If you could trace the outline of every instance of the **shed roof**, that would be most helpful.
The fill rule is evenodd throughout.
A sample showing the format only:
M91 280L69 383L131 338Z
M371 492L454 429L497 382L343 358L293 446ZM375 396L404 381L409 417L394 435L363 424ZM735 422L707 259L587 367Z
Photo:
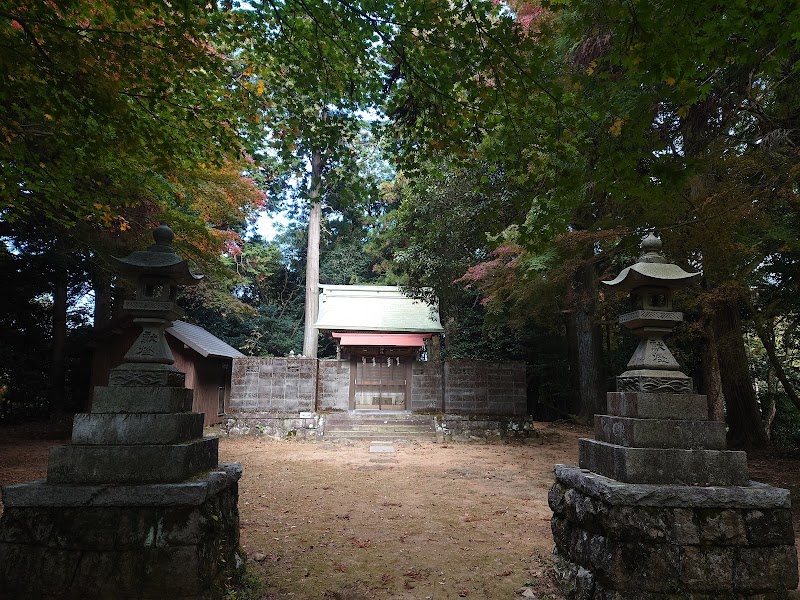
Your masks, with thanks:
M204 357L213 356L211 357L230 358L243 357L245 355L201 327L177 319L170 328L165 331L184 344Z
M398 286L321 285L322 291L319 302L319 314L315 325L316 329L334 331L377 331L400 332L439 333L443 331L438 312L438 308L423 301L406 296Z

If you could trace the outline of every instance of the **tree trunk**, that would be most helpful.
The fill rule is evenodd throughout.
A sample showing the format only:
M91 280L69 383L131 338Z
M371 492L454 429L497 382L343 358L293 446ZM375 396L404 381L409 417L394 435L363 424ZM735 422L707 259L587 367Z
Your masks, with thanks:
M306 267L306 287L303 356L316 358L318 347L318 333L314 326L318 315L319 277L319 256L320 246L322 171L325 164L325 159L319 151L315 150L312 154L312 165L311 184L309 195L311 206L309 219Z
M722 387L719 361L717 351L717 345L714 333L714 329L710 321L705 323L705 342L703 350L702 366L703 372L703 381L704 387L703 392L708 396L708 402L709 418L715 421L724 421L725 417L725 398Z
M110 274L96 265L93 275L92 282L94 294L93 328L95 331L107 325L112 320L112 312L113 292Z
M53 289L52 336L49 376L49 402L51 414L61 414L65 412L66 359L68 289L67 275L65 269L58 269L55 273L55 277Z
M721 385L726 404L726 421L728 425L728 441L731 446L748 448L763 447L768 443L755 393L749 371L749 366L744 344L739 313L735 300L731 298L720 302L715 306L712 320L717 347L717 357L720 365Z
M569 316L570 322L567 329L569 337L571 368L573 375L573 383L577 392L579 405L576 412L582 422L590 422L593 415L605 411L605 395L606 389L602 364L602 329L595 319L595 312L597 292L597 283L593 266L589 262L576 272L571 292L573 309Z

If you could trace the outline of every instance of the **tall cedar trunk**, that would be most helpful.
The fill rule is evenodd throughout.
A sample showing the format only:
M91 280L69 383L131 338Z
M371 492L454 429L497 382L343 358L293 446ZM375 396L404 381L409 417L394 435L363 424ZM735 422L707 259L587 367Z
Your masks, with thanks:
M731 446L749 448L766 446L768 442L750 375L738 308L733 298L718 303L715 308L712 320L717 347L717 355L720 366L721 383L726 405L726 421L728 425L728 441Z
M321 223L321 177L325 162L321 152L315 150L312 155L312 165L311 184L309 195L311 206L309 219L306 270L306 288L303 355L307 357L317 358L318 345L318 332L314 327L318 314L320 229Z
M573 307L569 317L570 321L567 329L570 349L569 354L573 376L573 384L577 392L579 404L576 408L581 421L589 422L594 414L603 412L605 408L605 388L602 361L602 329L595 319L597 284L593 266L589 262L576 272L572 293Z
M703 392L708 398L709 418L715 421L723 421L725 417L725 399L722 387L719 361L717 351L717 345L712 324L708 321L705 326L705 338L704 342L702 363L703 383Z
M53 292L52 335L52 340L49 375L49 401L51 413L60 414L65 413L66 359L67 318L68 291L67 276L65 269L58 269L55 273Z
M92 282L94 294L93 328L97 330L108 324L112 318L112 311L113 293L110 273L96 266L93 275Z

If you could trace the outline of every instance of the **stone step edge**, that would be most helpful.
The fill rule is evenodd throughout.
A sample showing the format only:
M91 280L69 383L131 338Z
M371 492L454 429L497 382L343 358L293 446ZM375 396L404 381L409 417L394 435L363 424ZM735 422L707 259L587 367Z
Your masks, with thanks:
M556 464L554 470L556 480L569 487L613 505L624 505L675 508L723 508L756 509L791 508L791 499L789 490L750 480L745 486L702 486L671 484L652 484L624 483L586 469L574 465Z
M642 448L621 446L589 438L580 438L579 443L579 466L628 483L679 484L710 486L743 485L747 480L746 454L740 451L720 450L699 450L668 448Z
M44 479L25 483L8 485L3 488L3 502L5 507L76 507L143 506L147 507L198 506L227 486L240 480L242 476L242 466L236 463L218 465L211 470L197 475L190 480L173 483L157 483L133 485L79 485L49 484Z

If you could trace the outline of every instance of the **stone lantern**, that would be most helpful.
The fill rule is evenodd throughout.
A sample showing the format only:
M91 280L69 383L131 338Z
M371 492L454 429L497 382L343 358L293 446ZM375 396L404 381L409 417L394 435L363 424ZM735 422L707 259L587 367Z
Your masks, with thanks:
M4 511L0 523L0 597L104 600L113 598L205 600L222 596L226 581L237 574L242 559L239 555L238 481L243 471L239 465L218 464L218 438L203 433L203 415L192 411L193 391L185 387L185 376L175 365L163 331L183 313L175 302L178 285L194 285L202 278L191 274L186 263L172 249L173 232L164 224L154 230L154 245L116 261L120 271L137 282L136 297L123 305L143 329L120 365L111 370L108 386L95 386L91 412L74 416L71 444L51 449L46 480L6 486L3 490Z
M174 358L168 346L164 332L175 320L183 316L183 310L175 303L178 285L197 285L204 277L191 274L186 261L176 254L171 244L174 237L172 230L163 224L153 230L154 244L144 251L136 251L124 258L113 258L121 273L136 282L136 299L125 301L124 309L134 317L134 323L142 327L142 331L125 356L123 365L111 371L110 385L174 385L177 377L181 379L183 375L174 365Z
M676 598L755 600L786 597L786 592L798 586L798 570L788 490L775 488L749 480L745 452L726 449L726 423L711 420L706 395L693 393L692 380L683 373L662 339L683 317L672 309L672 292L700 277L668 262L660 252L661 241L651 234L640 244L645 254L613 280L604 283L613 290L630 293L632 310L619 318L641 340L624 373L617 378L617 391L607 393L607 414L595 414L595 438L580 438L578 466L555 465L555 481L548 498L553 514L551 525L555 543L554 570L568 600L669 600Z
M640 338L639 344L627 366L628 370L617 377L617 392L659 392L692 393L692 380L679 370L679 365L664 342L663 337L671 333L676 323L682 322L683 314L672 310L672 295L674 290L687 286L700 277L700 273L690 273L669 262L660 251L662 244L660 239L651 234L642 241L640 246L644 252L636 264L626 268L613 280L602 282L614 291L629 292L632 311L620 316L619 322Z

